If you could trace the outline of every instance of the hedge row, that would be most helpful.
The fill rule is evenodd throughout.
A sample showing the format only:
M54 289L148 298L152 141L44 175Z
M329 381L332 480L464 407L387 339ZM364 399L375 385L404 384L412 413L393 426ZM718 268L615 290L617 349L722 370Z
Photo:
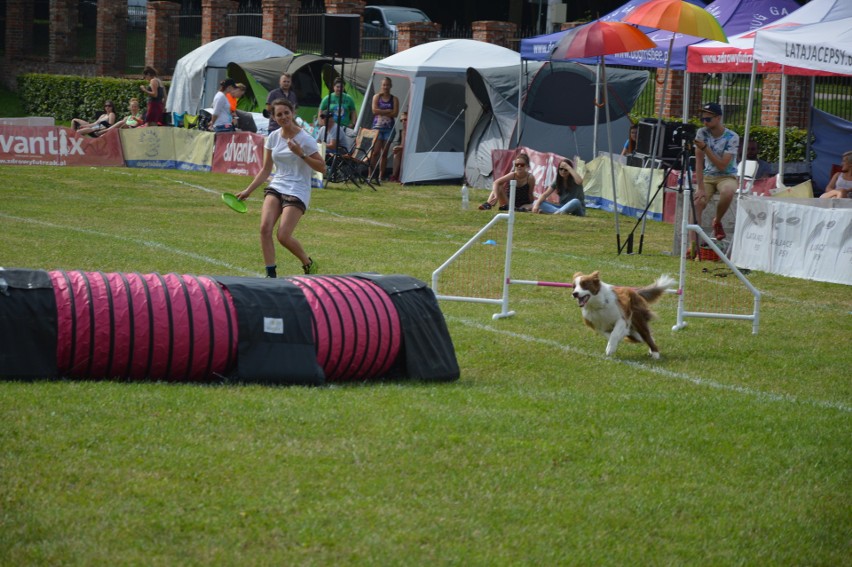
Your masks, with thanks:
M147 104L147 96L139 90L139 86L148 83L140 79L126 79L106 77L91 77L39 74L25 74L17 76L18 94L28 115L33 116L49 116L60 122L67 122L76 117L90 120L102 114L105 100L112 100L118 117L123 118L128 112L130 99L136 97L144 108Z

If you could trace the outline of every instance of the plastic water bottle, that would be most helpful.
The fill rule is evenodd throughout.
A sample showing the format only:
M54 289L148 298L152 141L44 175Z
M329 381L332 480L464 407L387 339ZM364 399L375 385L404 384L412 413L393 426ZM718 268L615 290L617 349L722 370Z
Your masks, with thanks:
M462 210L469 210L469 191L465 182L461 189L462 206Z

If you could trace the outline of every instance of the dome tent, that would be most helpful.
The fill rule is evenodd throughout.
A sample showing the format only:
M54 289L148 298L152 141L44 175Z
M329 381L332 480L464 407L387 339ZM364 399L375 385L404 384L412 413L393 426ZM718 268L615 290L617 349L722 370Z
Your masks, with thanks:
M280 57L293 54L291 51L273 42L256 37L244 36L231 36L218 39L203 45L178 60L173 76L166 107L167 112L197 114L200 110L209 106L218 88L219 82L226 77L228 63L255 61L271 57Z
M475 40L453 39L432 42L413 47L379 61L375 64L370 85L364 100L371 100L384 77L390 77L393 81L392 93L400 99L400 111L407 111L409 119L402 168L402 181L408 183L424 181L460 180L464 175L465 123L465 95L468 67L481 69L519 65L519 54L506 48ZM369 127L372 122L372 112L369 104L362 107L357 126Z

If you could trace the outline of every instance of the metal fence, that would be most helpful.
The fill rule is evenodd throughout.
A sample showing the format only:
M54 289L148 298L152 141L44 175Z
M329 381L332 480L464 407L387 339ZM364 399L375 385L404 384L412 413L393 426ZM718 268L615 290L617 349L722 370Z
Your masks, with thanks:
M235 30L235 35L259 37L262 37L263 21L262 23L263 14L258 11L257 7L250 5L241 6L237 13L229 13L227 16L231 29Z

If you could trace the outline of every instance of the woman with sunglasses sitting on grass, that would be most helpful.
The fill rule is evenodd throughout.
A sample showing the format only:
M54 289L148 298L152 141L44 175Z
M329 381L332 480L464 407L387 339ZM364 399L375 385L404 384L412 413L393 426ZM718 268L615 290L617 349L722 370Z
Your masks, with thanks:
M585 216L584 191L582 185L582 179L568 159L563 159L558 166L558 174L554 183L543 194L538 197L532 207L532 212L548 214L572 214L578 216ZM555 205L546 200L554 191L558 194L559 204Z
M84 120L77 118L72 119L72 127L79 135L90 135L97 136L116 123L116 116L114 106L111 100L107 100L104 104L104 113L90 123Z
M530 157L524 153L520 153L514 158L512 171L495 180L492 185L492 191L487 201L479 206L479 210L490 210L496 202L500 204L499 210L504 211L508 210L509 184L511 180L516 180L516 189L514 207L516 211L522 212L531 210L533 191L536 184L536 179L530 171Z

